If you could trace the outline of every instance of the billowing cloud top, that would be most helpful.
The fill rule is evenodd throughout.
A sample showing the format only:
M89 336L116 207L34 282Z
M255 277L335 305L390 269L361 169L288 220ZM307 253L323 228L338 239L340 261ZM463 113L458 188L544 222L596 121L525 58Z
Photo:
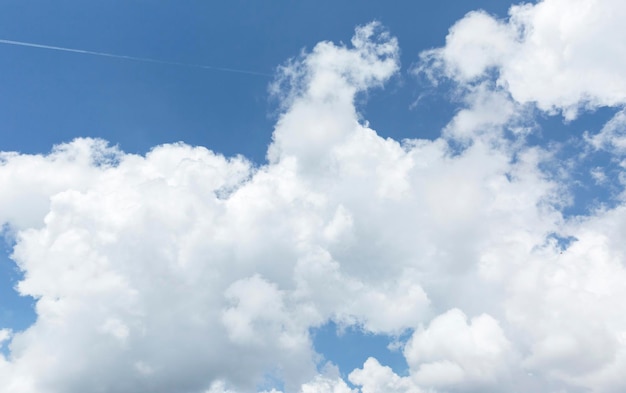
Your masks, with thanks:
M395 140L382 138L359 117L354 95L382 85L399 70L399 44L375 22L358 28L350 47L324 42L280 68L272 90L284 105L268 150L268 163L258 168L242 157L226 158L205 148L176 144L158 146L144 156L127 154L99 140L81 139L58 146L48 155L0 154L0 218L16 241L12 257L25 274L16 289L36 299L37 321L23 333L0 329L0 343L10 346L10 356L0 358L0 391L29 393L126 392L250 392L268 379L283 381L285 392L315 393L580 391L617 392L626 390L626 242L626 206L620 197L614 207L595 210L587 216L567 217L562 212L570 199L564 178L544 169L556 159L550 148L529 145L519 127L537 110L574 118L578 112L609 105L617 110L626 102L624 40L608 39L621 30L626 8L620 1L550 0L512 8L506 22L480 12L470 13L451 28L445 47L423 53L418 70L436 81L447 78L458 88L464 104L437 140ZM372 356L357 370L342 370L346 379L314 351L309 330L330 321L369 332L409 338L399 344L410 368L401 376ZM603 148L619 162L624 154L624 114L619 112L601 131L578 136L587 152Z

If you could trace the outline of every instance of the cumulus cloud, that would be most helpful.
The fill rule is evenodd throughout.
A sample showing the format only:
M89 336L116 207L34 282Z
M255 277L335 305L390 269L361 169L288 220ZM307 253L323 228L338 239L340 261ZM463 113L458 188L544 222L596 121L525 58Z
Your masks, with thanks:
M126 153L99 140L80 139L58 146L48 155L4 153L0 156L0 221L10 226L16 241L12 256L24 274L16 290L36 299L37 322L23 332L0 331L0 339L10 348L10 356L0 359L0 390L44 393L98 391L235 393L266 389L267 381L280 381L286 392L313 393L571 391L617 392L623 390L626 365L625 266L626 208L623 204L585 216L565 218L561 210L569 200L566 187L542 168L555 159L548 147L529 146L512 130L532 112L529 107L572 114L573 109L620 105L622 98L611 89L623 78L623 70L596 57L582 64L579 56L565 56L557 50L566 44L582 51L589 32L604 31L605 25L581 26L581 34L573 34L577 14L601 12L582 5L575 14L566 2L547 0L538 4L513 7L508 22L478 12L469 14L452 28L445 47L425 53L422 69L434 78L453 78L466 104L436 140L396 140L382 138L362 120L354 97L381 86L399 70L399 43L376 22L357 28L351 46L324 42L281 67L272 91L283 105L264 166L255 166L242 157L226 157L202 147L174 144L158 146L144 156ZM410 339L400 344L410 369L403 376L371 356L360 369L338 371L314 350L309 330L329 321L400 339L407 332ZM587 70L566 95L553 93L560 83L549 73L583 69ZM542 51L554 52L561 60L558 70L536 65ZM586 136L598 148L616 131L610 123L598 136ZM602 87L595 76L614 71L616 84ZM540 77L557 85L536 84L531 74L544 72ZM572 33L551 38L551 26ZM529 76L514 73L518 64L528 67ZM597 0L597 8L623 6Z
M355 369L349 376L349 380L360 387L361 392L366 393L386 392L393 393L419 393L423 391L408 377L401 377L394 373L390 367L383 366L374 358L369 357L365 362L362 369Z
M496 381L499 373L507 370L508 358L513 356L510 344L496 320L487 314L474 317L468 325L466 315L458 309L453 309L433 319L427 329L418 329L405 347L405 354L410 367L415 370L415 379L425 386L471 385L475 383L492 383Z
M626 44L621 40L613 38L623 30L622 21L626 13L626 5L618 0L545 0L534 4L529 3L511 7L508 20L500 20L482 11L471 12L453 26L450 30L444 47L424 52L421 58L430 65L420 69L432 76L442 74L462 84L472 84L496 72L497 84L507 91L519 103L533 103L543 111L561 112L566 119L574 119L580 110L597 108L603 106L622 106L626 99L626 79L623 72L626 61Z

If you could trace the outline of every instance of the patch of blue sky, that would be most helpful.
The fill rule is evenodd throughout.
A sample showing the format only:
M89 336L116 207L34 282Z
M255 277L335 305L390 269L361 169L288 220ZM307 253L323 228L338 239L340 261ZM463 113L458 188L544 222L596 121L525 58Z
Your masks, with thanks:
M7 257L9 256L5 253L0 258L0 326L6 328L10 328L15 331L20 331L25 329L34 322L36 316L33 308L34 300L31 296L21 296L15 289L15 285L24 277L14 262Z
M4 48L11 55L0 57L0 68L21 69L19 86L14 86L12 93L0 95L5 135L1 150L14 150L26 153L43 153L49 151L52 145L69 141L76 137L87 136L105 138L130 153L144 153L157 144L183 141L189 144L206 146L227 155L243 154L253 160L263 160L271 132L265 112L268 104L259 104L265 97L268 78L245 75L211 73L204 70L180 70L175 67L77 55L71 62L52 53L17 53L28 48ZM17 84L11 73L1 73L0 84L5 87ZM32 67L40 63L48 63L47 69ZM238 108L237 116L224 116L221 114L234 112ZM214 90L229 92L215 95ZM75 72L76 68L89 71Z
M3 226L0 232L0 261L0 329L8 328L15 332L23 331L35 322L36 318L36 314L34 310L34 304L35 300L29 296L22 296L17 292L15 288L18 282L23 278L23 274L14 261L10 259L14 244L11 238L7 233L7 227ZM8 346L9 341L5 341L0 347L0 352L7 356L9 351Z
M343 378L347 380L347 376L352 370L362 367L364 362L371 356L375 356L382 365L390 367L399 375L408 375L408 366L402 352L401 346L409 336L408 332L398 337L387 336L389 335L367 333L357 326L342 327L330 321L317 328L311 330L315 350L324 356L322 367L325 362L331 362L338 367Z
M391 80L384 90L376 89L367 93L367 97L363 99L363 104L358 107L362 116L368 123L380 136L401 141L405 139L424 139L433 140L441 136L441 131L459 109L459 104L450 101L450 89L449 82L443 81L440 86L435 89L432 84L406 70Z
M548 175L559 179L562 184L566 185L570 198L570 203L562 207L562 214L566 217L585 215L600 208L608 208L615 206L623 190L619 177L623 170L615 156L609 152L602 150L597 150L585 140L585 134L592 136L598 133L602 128L620 109L603 107L596 110L581 112L575 120L565 121L559 114L535 116L537 126L534 132L527 137L527 144L533 146L549 146L554 159L543 165L543 169Z
M406 73L421 50L441 45L450 25L472 9L480 8L505 16L509 4L493 0L482 0L468 4L456 1L444 1L431 4L428 10L413 2L400 2L391 7L376 1L361 1L358 6L330 1L298 2L279 1L271 5L234 1L217 6L199 1L188 2L184 8L169 0L148 6L119 1L96 5L72 0L64 0L54 4L40 3L35 8L19 1L4 5L0 17L0 38L10 39L179 62L251 69L271 73L275 67L304 48L311 49L318 41L327 40L349 42L354 26L378 19L400 40L404 73L397 86L389 85L384 94L372 93L372 99L388 102L379 108L366 111L366 117L382 135L394 137L422 137L424 130L436 133L443 118L435 116L439 106L411 111L404 110L416 100L414 85ZM225 155L242 154L257 162L263 162L274 122L271 105L267 101L267 78L128 61L23 47L2 46L0 81L4 94L0 96L0 115L6 135L1 149L36 153L47 152L52 144L66 142L78 136L101 137L121 146L125 151L141 153L160 143L183 141L217 150Z
M548 234L547 241L553 243L554 243L556 247L562 251L563 251L570 247L571 244L577 241L577 238L573 236L562 236L558 234L554 233L553 233L549 235Z
M279 371L275 371L273 372L267 372L263 377L263 381L256 386L256 390L260 392L270 391L273 389L283 392L285 390L285 386L283 377Z

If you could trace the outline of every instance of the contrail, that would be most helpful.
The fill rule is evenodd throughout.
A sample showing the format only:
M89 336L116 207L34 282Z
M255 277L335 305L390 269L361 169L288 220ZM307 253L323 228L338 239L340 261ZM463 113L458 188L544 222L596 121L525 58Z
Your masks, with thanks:
M14 45L67 52L106 57L134 61L176 66L197 68L216 71L254 75L258 76L271 77L271 74L248 70L220 67L198 64L186 63L139 57L115 54L109 53L78 49L54 46L34 43L10 40L0 39L0 44Z

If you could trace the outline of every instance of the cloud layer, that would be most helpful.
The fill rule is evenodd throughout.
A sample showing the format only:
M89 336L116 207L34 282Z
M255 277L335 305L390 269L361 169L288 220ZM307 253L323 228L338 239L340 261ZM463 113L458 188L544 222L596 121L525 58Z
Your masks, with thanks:
M623 42L604 38L608 31L619 32L626 8L617 1L548 1L511 8L509 20L498 20L481 12L470 13L451 28L445 47L423 53L418 70L435 80L452 80L463 105L437 140L396 140L382 138L364 122L354 104L356 96L381 86L399 70L399 43L375 22L358 28L350 46L324 42L283 66L272 89L283 105L268 151L268 163L258 168L242 157L227 158L205 148L178 144L158 146L144 156L127 154L101 140L79 139L56 147L49 155L0 154L0 222L8 224L16 241L13 257L25 275L17 290L36 299L37 322L24 332L0 331L0 342L9 342L10 357L0 357L0 390L10 392L194 392L227 393L252 391L275 380L283 381L285 392L315 393L572 391L617 392L626 388L623 376L626 371L626 245L626 205L621 202L586 216L565 217L561 211L571 200L566 183L544 169L556 159L549 147L530 146L520 128L536 110L574 118L579 111L624 104ZM410 337L400 345L410 369L401 376L372 356L357 370L343 370L346 380L313 349L310 330L331 320L343 326L355 325L367 332ZM622 111L601 130L577 136L588 149L605 149L619 161L623 152Z

